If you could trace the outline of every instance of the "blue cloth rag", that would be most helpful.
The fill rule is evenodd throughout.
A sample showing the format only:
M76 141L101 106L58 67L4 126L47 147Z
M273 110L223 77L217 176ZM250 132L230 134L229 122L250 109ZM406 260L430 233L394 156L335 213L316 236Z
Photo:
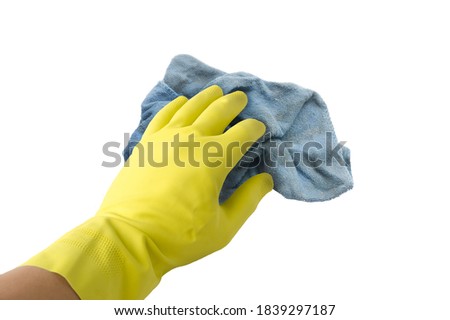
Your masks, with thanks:
M231 125L247 118L255 118L265 123L267 129L265 134L241 160L239 164L232 170L226 179L220 195L221 203L225 200L247 179L261 172L267 172L272 175L274 182L274 189L287 198L305 201L322 201L335 198L353 187L350 163L350 150L337 140L325 103L317 93L291 83L279 83L265 81L251 74L243 72L227 73L211 67L189 55L179 55L174 57L167 69L164 79L153 88L142 103L140 124L131 136L128 144L124 150L124 159L128 159L134 147L140 140L148 124L158 111L169 102L180 95L190 98L203 89L212 85L219 85L225 94L238 90L244 91L248 97L248 105Z

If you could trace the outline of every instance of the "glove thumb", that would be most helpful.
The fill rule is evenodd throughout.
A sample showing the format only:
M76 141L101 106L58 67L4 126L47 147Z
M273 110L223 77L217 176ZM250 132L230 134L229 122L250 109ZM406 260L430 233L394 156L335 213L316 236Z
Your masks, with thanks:
M267 193L273 189L273 180L270 174L266 173L261 173L250 178L241 185L223 205L226 214L231 225L230 228L234 235L240 228L255 210L260 201Z

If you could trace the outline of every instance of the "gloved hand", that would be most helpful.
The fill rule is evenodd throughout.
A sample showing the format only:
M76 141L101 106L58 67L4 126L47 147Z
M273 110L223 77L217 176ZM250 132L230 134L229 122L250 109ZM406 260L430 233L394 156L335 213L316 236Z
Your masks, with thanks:
M190 263L224 247L233 237L255 208L264 195L272 189L273 183L271 176L265 173L257 175L248 180L223 204L219 204L219 194L226 176L255 141L264 134L265 126L257 120L249 119L239 122L224 133L225 129L247 104L247 96L242 92L235 92L224 96L219 86L211 86L188 101L185 97L179 97L164 107L150 123L141 140L109 189L98 212L94 217L65 235L45 250L24 264L37 266L62 275L82 299L144 299L158 283L163 275L171 269Z

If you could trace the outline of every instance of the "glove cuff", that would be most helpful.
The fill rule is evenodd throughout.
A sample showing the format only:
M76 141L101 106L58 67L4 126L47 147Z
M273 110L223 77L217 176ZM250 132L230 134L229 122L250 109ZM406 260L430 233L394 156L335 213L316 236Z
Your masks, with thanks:
M144 299L159 283L162 275L158 271L152 260L157 260L159 251L151 239L139 230L122 221L110 217L96 216L66 234L46 249L30 259L24 265L39 267L63 276L69 283L81 299Z

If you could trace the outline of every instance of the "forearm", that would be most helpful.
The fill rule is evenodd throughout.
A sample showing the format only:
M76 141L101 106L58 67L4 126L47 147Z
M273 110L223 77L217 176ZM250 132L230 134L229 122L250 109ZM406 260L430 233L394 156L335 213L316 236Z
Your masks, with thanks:
M64 277L81 299L85 300L96 299L144 299L158 284L164 271L160 268L156 268L158 264L154 260L162 264L165 258L157 253L157 248L144 233L127 223L119 219L114 219L105 215L103 216L95 216L67 233L44 250L24 263L23 265L41 268L58 274Z
M64 300L75 300L80 298L78 296L66 280L61 276L57 274L37 267L29 266L22 266L0 275L0 300L49 300L53 299Z

